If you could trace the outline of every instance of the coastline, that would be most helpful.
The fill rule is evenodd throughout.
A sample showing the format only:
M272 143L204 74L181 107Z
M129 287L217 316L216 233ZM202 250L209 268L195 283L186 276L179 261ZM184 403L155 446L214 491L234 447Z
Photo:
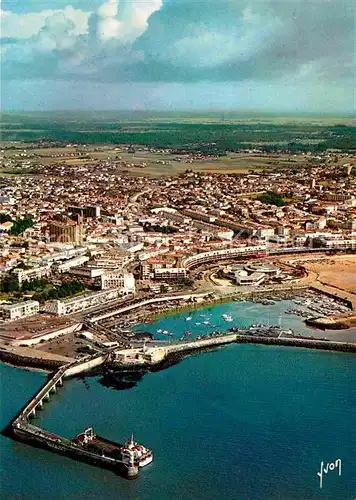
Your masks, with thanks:
M153 309L149 306L138 311L133 311L123 318L122 327L128 327L132 328L144 323L152 323L160 319L191 311L214 307L221 304L235 302L244 302L249 301L259 304L266 297L272 297L277 301L293 299L298 292L303 292L304 289L292 287L287 290L265 291L241 292L234 295L205 300L186 302L180 305L174 305L170 308L168 303L161 310ZM20 353L18 347L15 353L9 348L0 345L0 361L12 366L49 373L72 360L68 358L59 359L61 356L38 350L33 350L33 356L29 353ZM324 348L317 345L301 345L298 338L294 347L304 348L310 348L349 352L355 352L354 347L356 344L343 340L334 343L331 341L325 342ZM338 328L331 326L333 324L339 325L340 317L326 317L327 324L319 323L323 318L311 318L305 321L306 324L319 330L323 330L328 329L343 332L351 326ZM244 335L245 338L235 341L238 343L244 343L289 346L293 346L288 340L293 339L274 339L266 336L264 340L255 336L248 339L248 335ZM346 348L340 348L341 344L350 346L350 351ZM278 342L273 342L273 340L278 340ZM218 347L212 347L213 350ZM200 352L200 349L195 352Z
M228 343L187 349L181 353L168 353L164 360L154 364L147 363L138 365L134 365L127 363L117 363L113 365L109 363L108 367L115 366L115 371L122 371L129 370L144 371L148 369L154 371L159 371L167 368L172 365L189 356L219 349L231 344L244 344L289 347L301 349L307 349L322 350L326 352L356 353L356 344L352 343L344 342L323 341L314 339L308 340L307 339L262 337L245 335L239 335L235 340ZM5 354L4 351L0 350L0 361L11 366L31 371L39 371L49 374L65 364L54 360L45 360L38 358L34 359L20 356L12 353L8 358Z
M31 357L14 353L6 350L4 348L0 348L0 361L4 363L15 367L22 368L26 370L35 371L39 371L49 373L58 368L62 366L65 363L57 360L46 359L39 357Z

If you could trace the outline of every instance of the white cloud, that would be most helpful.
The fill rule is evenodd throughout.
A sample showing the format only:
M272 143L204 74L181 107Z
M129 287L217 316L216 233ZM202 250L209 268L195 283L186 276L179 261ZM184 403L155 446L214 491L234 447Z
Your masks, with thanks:
M107 2L103 4L99 7L98 12L99 17L104 18L102 19L115 17L118 13L118 1L116 0L108 0Z
M4 38L28 39L39 34L40 30L45 26L47 20L54 16L61 14L67 19L73 23L71 34L76 36L87 33L88 29L88 21L90 13L79 9L75 9L71 6L67 6L66 8L53 10L53 9L44 10L39 12L20 14L14 13L10 11L1 11L1 36Z
M99 17L97 31L98 37L102 40L118 39L125 42L132 42L146 30L148 25L147 22L152 13L160 9L162 5L162 0L133 0L125 3L120 9L120 3L116 0L109 0L100 6L97 13Z

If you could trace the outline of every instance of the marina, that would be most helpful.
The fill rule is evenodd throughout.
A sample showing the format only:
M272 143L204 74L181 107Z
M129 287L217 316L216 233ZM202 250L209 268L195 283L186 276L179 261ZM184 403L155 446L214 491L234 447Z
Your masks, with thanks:
M316 316L318 312L323 311L334 314L349 313L350 309L342 303L336 300L308 290L293 293L287 292L276 294L269 294L267 299L257 296L248 300L241 300L237 298L221 304L202 304L199 309L191 309L188 316L193 319L189 321L192 338L202 338L206 335L211 335L214 331L227 332L232 327L247 329L254 324L259 323L267 326L276 325L287 331L292 330L295 334L313 338L323 338L327 337L332 340L347 339L352 342L356 342L356 330L352 329L343 333L325 329L321 330L309 326L305 321L309 318ZM163 334L164 330L171 332L169 340L173 342L180 339L181 335L176 332L182 332L186 330L186 315L178 313L173 310L157 318L154 324L147 322L138 322L132 326L133 331L149 331L156 340L167 339L167 334ZM264 304L264 300L268 300L268 304Z

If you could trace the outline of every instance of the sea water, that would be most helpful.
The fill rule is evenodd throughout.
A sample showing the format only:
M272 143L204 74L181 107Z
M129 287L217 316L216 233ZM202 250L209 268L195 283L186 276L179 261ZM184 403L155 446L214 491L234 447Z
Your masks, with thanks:
M133 389L119 391L106 387L101 376L68 380L38 415L38 424L49 430L71 438L88 426L92 426L99 435L121 442L134 434L138 441L154 450L154 462L142 470L138 480L128 481L108 471L1 437L1 498L20 499L140 499L144 500L193 499L352 499L356 494L356 355L260 345L230 345L215 351L192 356L163 371L145 374ZM45 381L46 375L1 365L1 426L5 426ZM338 459L342 462L341 476L334 470L324 474L322 488L319 479L320 466Z

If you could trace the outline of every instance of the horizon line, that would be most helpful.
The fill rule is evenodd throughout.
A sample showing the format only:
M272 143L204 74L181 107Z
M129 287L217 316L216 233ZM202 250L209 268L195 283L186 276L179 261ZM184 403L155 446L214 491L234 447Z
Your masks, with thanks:
M223 109L169 109L109 109L73 109L59 108L58 109L34 110L0 109L0 114L32 114L36 113L40 114L57 113L120 113L128 113L137 114L141 113L148 114L171 114L180 113L197 115L208 114L214 114L229 115L233 114L248 115L269 115L293 117L298 116L323 117L336 117L351 118L355 117L355 113L351 111L347 112L325 111L326 112L314 111L294 111L253 110L241 110L233 109L229 110Z

